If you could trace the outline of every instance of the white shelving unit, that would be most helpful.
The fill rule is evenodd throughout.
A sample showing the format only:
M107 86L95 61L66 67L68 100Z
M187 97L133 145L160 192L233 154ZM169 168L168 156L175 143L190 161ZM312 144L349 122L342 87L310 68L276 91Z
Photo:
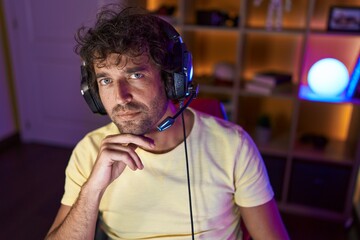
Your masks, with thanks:
M310 101L298 97L298 86L291 93L266 96L250 93L244 90L243 85L258 71L270 69L292 73L294 86L306 85L306 75L312 63L324 57L332 57L341 59L351 72L360 47L360 33L334 33L326 31L328 13L332 5L360 6L360 1L319 0L293 1L291 11L283 15L282 30L266 30L265 23L268 1L263 1L259 7L253 6L253 1L227 1L183 0L163 1L147 0L140 2L152 12L163 5L176 7L176 13L170 18L183 37L193 55L195 74L194 80L200 83L200 96L217 98L225 102L230 116L230 120L243 126L253 137L257 143L266 163L280 209L284 211L310 215L347 222L351 219L353 203L353 198L360 160L360 101L355 101L336 103ZM225 12L232 16L238 16L237 27L197 25L196 14L198 10L216 10ZM266 113L270 118L272 123L272 139L266 143L261 143L256 137L255 130L258 119ZM221 62L232 64L235 78L228 85L213 77L214 66ZM325 137L328 142L324 148L316 149L314 145L301 143L300 139L305 134L316 134Z

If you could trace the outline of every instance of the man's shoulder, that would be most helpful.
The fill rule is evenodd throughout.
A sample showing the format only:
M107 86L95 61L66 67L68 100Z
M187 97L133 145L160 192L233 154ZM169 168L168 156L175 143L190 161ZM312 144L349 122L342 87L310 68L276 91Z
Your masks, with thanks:
M115 124L111 122L111 123L108 124L89 132L80 140L78 144L82 145L83 144L88 144L89 142L96 143L100 143L106 136L116 134L118 133L118 130Z
M244 129L239 125L228 120L224 119L214 116L210 115L210 114L195 110L192 111L194 111L196 120L195 119L196 128L199 128L202 133L209 132L216 135L223 135L228 137L233 136L239 137L246 135L246 133Z
M119 131L116 126L113 122L111 122L103 126L89 132L86 136L90 137L96 135L106 135L119 133Z
M215 116L212 115L201 111L192 109L192 110L195 114L196 118L199 122L197 123L202 124L209 125L213 125L213 127L218 126L216 127L222 128L239 129L243 130L241 126L237 125L237 124L226 119Z

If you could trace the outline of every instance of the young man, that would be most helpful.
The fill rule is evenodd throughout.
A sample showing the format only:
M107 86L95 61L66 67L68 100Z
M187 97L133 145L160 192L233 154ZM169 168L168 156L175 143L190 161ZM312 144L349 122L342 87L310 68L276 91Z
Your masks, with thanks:
M158 131L158 125L169 116L174 116L178 110L172 100L182 100L191 94L191 56L173 27L157 17L143 13L133 13L128 9L120 12L105 10L99 15L94 27L79 30L77 50L84 62L82 87L86 98L93 111L107 113L113 123L87 134L75 147L66 171L65 191L60 209L46 239L94 239L97 218L101 219L103 228L110 239L191 239L193 234L195 239L241 239L240 217L244 222L253 239L289 239L282 223L264 165L256 147L246 132L240 126L212 117L189 108L183 112L183 118L174 118L173 125L164 131ZM184 145L187 146L191 192L191 206L189 202ZM192 214L188 213L192 205Z

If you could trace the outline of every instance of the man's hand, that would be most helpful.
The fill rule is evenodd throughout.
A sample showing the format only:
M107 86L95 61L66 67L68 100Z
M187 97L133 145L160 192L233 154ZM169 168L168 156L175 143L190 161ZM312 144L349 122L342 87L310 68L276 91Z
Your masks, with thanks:
M144 167L141 160L134 150L138 147L145 149L153 149L155 146L152 139L142 136L138 136L130 134L120 134L116 135L112 135L108 136L102 141L95 165L94 166L91 174L87 182L87 187L104 192L108 185L121 175L127 165L133 171L140 169L141 171Z
M142 136L137 136L129 134L122 134L118 135L112 135L107 137L102 141L98 155L90 176L88 180L83 186L76 202L72 207L68 206L62 205L52 226L50 229L46 239L94 239L96 222L98 214L100 201L104 192L110 183L120 176L127 165L131 170L143 169L144 167L140 159L134 150L138 147L150 150L154 148L154 144L152 139Z

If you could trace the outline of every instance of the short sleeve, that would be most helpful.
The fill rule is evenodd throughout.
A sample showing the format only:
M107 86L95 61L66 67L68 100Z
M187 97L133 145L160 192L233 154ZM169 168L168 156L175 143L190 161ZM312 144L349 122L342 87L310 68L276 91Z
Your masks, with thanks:
M235 202L240 206L247 207L251 207L261 205L269 201L273 198L274 194L268 176L267 171L261 156L255 144L247 133L243 132L241 136L242 140L240 145L238 151L235 168Z
M71 156L65 172L66 177L65 180L64 194L62 198L61 203L65 205L72 206L75 202L78 196L83 185L87 180L91 173L91 171L96 159L98 147L90 138L86 138L81 141L78 144L75 148Z

